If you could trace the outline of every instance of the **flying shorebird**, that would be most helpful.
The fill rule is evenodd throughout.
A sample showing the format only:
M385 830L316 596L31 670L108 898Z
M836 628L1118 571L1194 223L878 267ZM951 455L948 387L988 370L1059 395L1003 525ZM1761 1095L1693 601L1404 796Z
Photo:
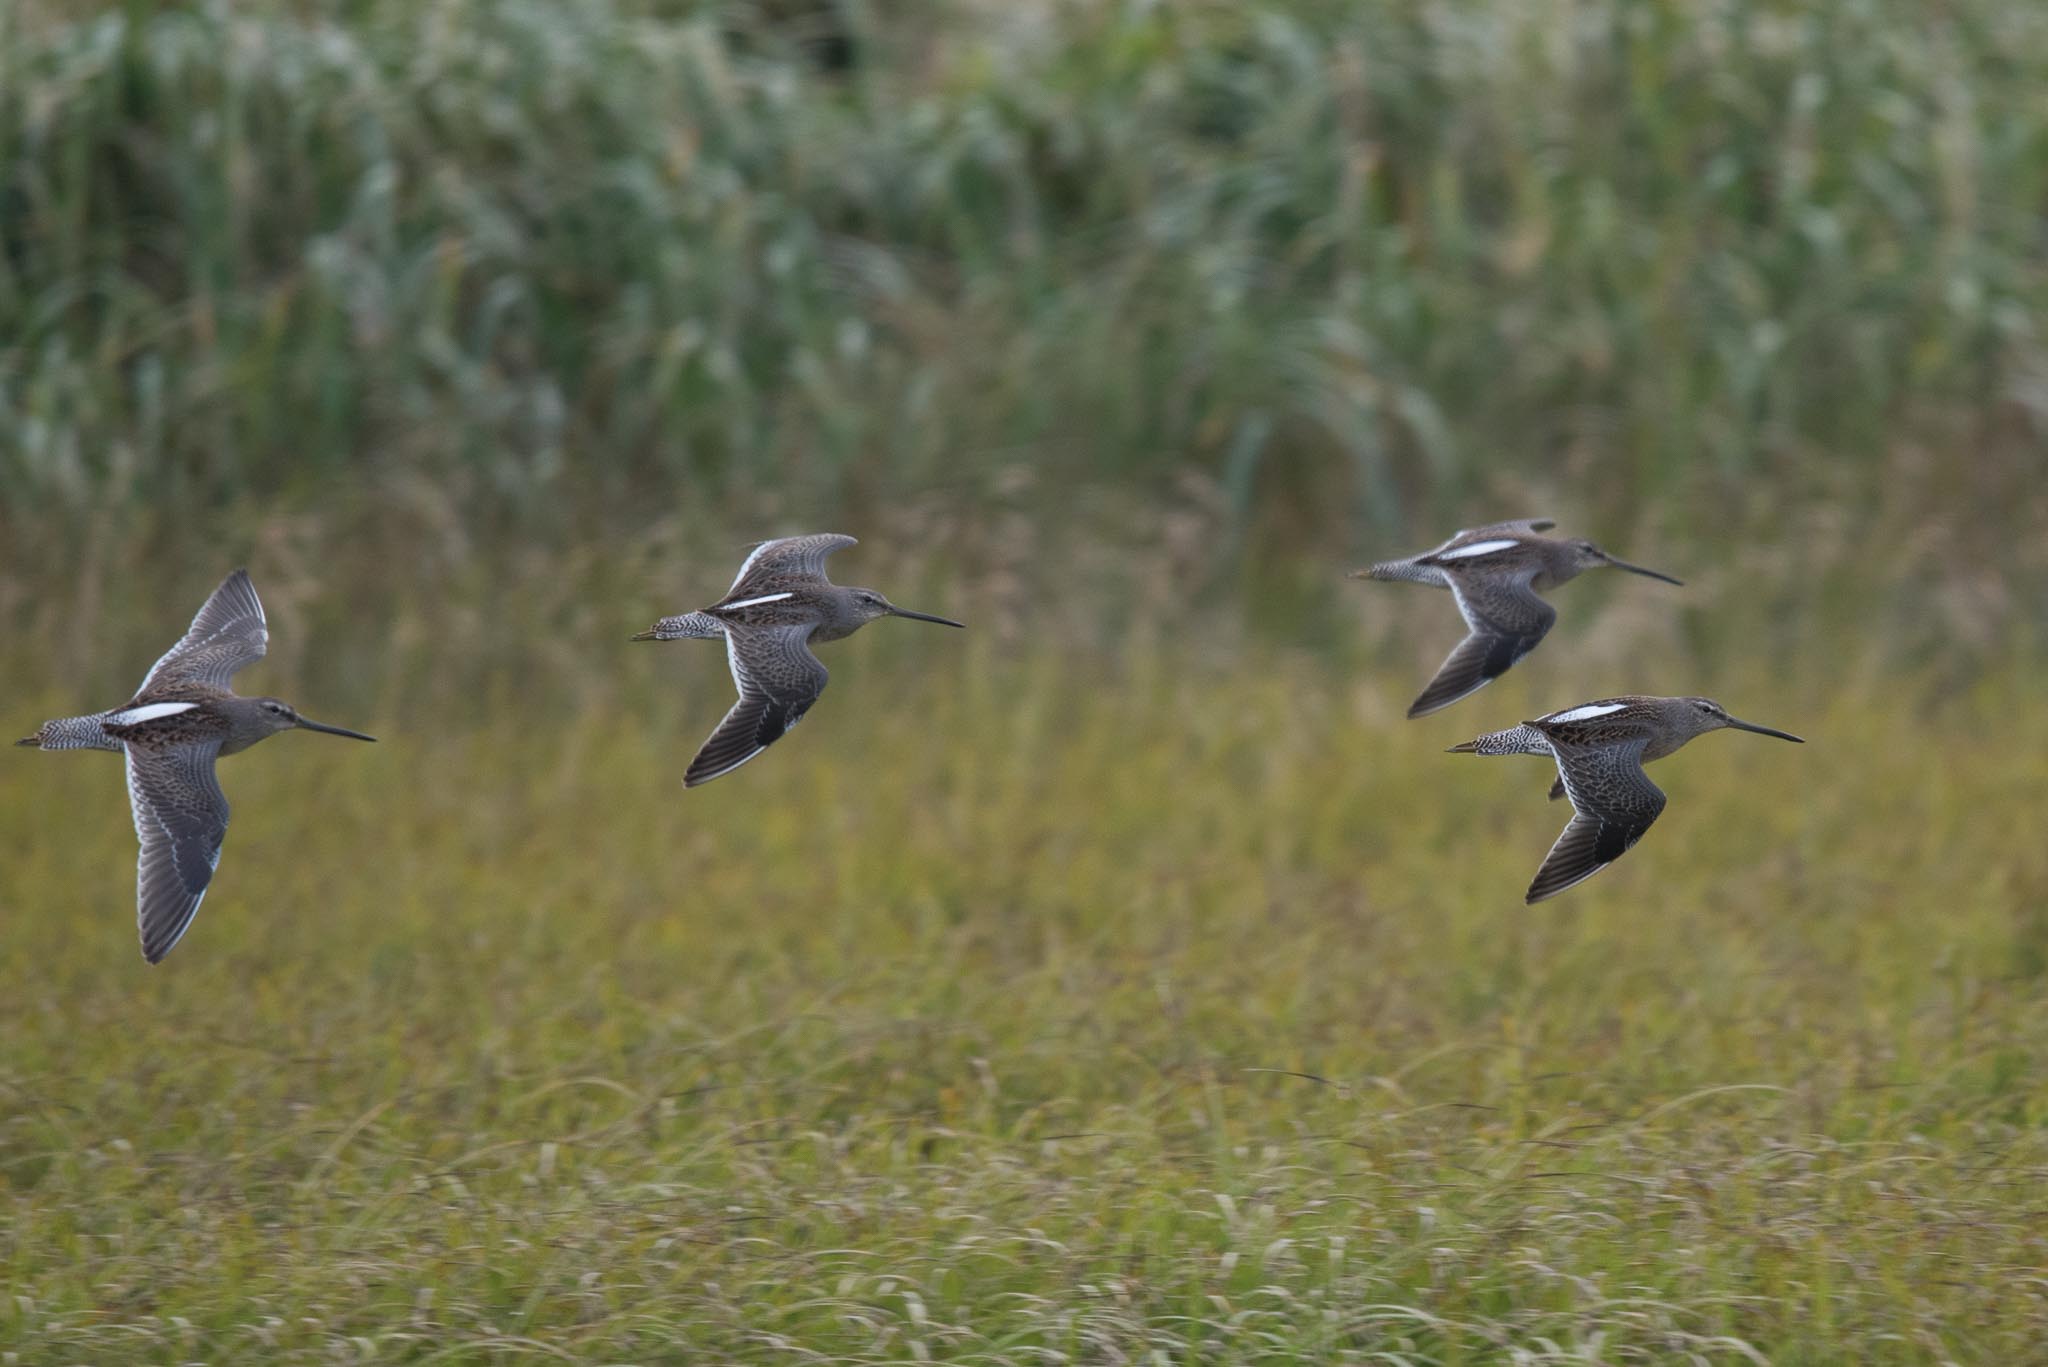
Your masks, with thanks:
M1656 820L1667 800L1641 767L1674 752L1696 736L1729 727L1803 744L1801 737L1734 718L1716 702L1702 697L1621 696L1583 704L1451 747L1449 752L1487 755L1538 754L1554 758L1563 792L1572 801L1574 815L1547 855L1525 895L1528 904L1544 900L1591 876L1626 852Z
M833 585L825 576L824 562L834 551L857 543L854 537L837 534L815 534L766 541L751 550L725 598L701 611L663 618L652 629L632 636L633 641L723 637L739 697L685 771L685 786L694 787L725 775L755 757L797 723L820 696L830 676L808 647L813 643L841 639L879 617L896 616L961 628L961 622L896 607L877 591Z
M94 749L124 752L134 822L140 842L137 885L139 930L143 956L151 965L160 962L179 941L196 915L216 868L231 810L214 775L217 756L237 753L276 733L297 728L371 741L374 737L305 719L281 699L236 696L229 687L233 673L264 656L269 638L263 609L245 570L238 570L225 579L199 611L185 636L154 664L133 699L110 712L51 720L16 744L49 750Z
M1416 582L1450 589L1470 630L1408 710L1409 719L1426 716L1469 695L1501 675L1539 643L1555 621L1555 609L1537 595L1595 567L1613 567L1678 585L1680 580L1612 557L1590 541L1539 536L1556 524L1550 519L1529 519L1462 530L1430 552L1352 572L1351 578Z

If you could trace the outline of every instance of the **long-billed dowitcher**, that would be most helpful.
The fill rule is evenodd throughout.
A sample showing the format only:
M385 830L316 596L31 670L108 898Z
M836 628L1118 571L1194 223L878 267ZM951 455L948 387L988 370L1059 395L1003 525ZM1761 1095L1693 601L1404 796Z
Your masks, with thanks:
M1556 524L1550 519L1528 519L1462 530L1433 550L1405 559L1383 562L1352 573L1353 578L1414 582L1450 589L1470 630L1406 713L1411 718L1423 717L1462 699L1503 674L1541 641L1555 621L1556 611L1538 595L1594 567L1613 567L1678 585L1679 579L1614 558L1590 541L1540 536Z
M1696 736L1730 727L1803 744L1801 737L1734 718L1716 702L1702 697L1665 697L1632 695L1587 702L1453 747L1449 751L1484 755L1537 754L1555 759L1559 784L1574 807L1574 815L1547 855L1525 895L1528 903L1544 900L1593 875L1627 851L1657 819L1667 799L1644 772L1642 765L1673 753Z
M224 580L198 612L185 636L154 664L134 697L118 708L93 715L52 720L16 744L50 750L86 748L124 752L134 822L140 842L138 870L138 921L143 957L152 964L162 961L194 919L216 868L231 811L214 774L216 756L237 753L276 733L297 728L371 741L374 737L302 718L289 704L271 697L237 697L230 688L232 674L264 656L269 636L263 609L246 572L239 569Z
M666 640L723 636L739 698L701 748L685 772L685 786L698 786L728 773L755 757L799 721L824 690L829 674L808 648L812 643L842 639L877 617L898 616L960 628L961 622L896 607L877 591L834 585L825 577L824 562L834 551L857 543L854 537L837 534L816 534L765 541L751 550L725 598L701 611L664 618L632 640Z

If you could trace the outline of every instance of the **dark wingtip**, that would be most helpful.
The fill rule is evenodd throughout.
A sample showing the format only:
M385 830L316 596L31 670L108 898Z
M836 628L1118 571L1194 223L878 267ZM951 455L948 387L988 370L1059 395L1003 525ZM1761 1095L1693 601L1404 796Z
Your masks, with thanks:
M1476 742L1464 742L1446 748L1445 753L1476 753Z
M35 747L40 748L41 739L39 735L22 738L13 743L18 747Z
M1508 666L1504 665L1490 674L1482 672L1481 677L1462 686L1445 680L1443 670L1410 705L1405 716L1411 720L1422 718L1448 708L1478 692L1505 671Z
M645 641L658 639L657 633L653 630L647 630L633 635L626 639L630 641Z

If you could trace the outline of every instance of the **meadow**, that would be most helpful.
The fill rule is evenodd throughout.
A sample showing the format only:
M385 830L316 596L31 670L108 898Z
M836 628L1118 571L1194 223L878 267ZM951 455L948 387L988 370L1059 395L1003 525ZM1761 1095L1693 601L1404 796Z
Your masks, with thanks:
M217 882L188 939L152 970L133 938L133 833L113 756L0 752L0 1363L1887 1363L2032 1361L2048 1337L2048 537L2047 10L1995 0L1787 5L1656 0L720 5L678 0L278 0L241 4L0 3L0 665L8 739L52 716L118 703L227 568L248 563L272 615L271 655L237 681L382 743L286 736L220 766L235 812ZM860 535L834 576L971 623L964 635L890 621L825 650L832 686L798 731L743 771L686 794L680 772L731 698L715 647L626 643L657 615L710 602L752 538L825 528ZM1624 690L1706 694L1810 743L1711 735L1652 769L1671 806L1628 858L1552 903L1520 895L1564 819L1541 763L1442 754L1482 730ZM1537 514L1687 583L1591 575L1561 590L1552 638L1497 685L1423 723L1401 714L1459 631L1443 595L1341 575L1481 520Z
M966 1361L970 1362L2019 1361L2048 1333L2048 1111L2048 856L2037 836L2047 718L2031 680L1997 675L1904 726L1890 703L1731 671L1720 695L1810 738L1801 749L1729 732L1657 766L1673 805L1631 856L1566 898L1525 909L1519 893L1561 821L1542 764L1441 755L1447 741L1534 709L1558 662L1427 725L1400 721L1410 679L1290 657L1217 670L1150 649L1106 665L927 638L902 623L838 647L832 689L803 728L741 774L686 795L678 767L725 699L716 648L619 661L617 707L538 732L508 717L442 736L378 724L378 748L291 736L222 765L237 814L217 886L187 942L157 971L136 958L129 908L133 836L108 756L20 754L7 773L1 1159L0 1342L16 1361Z

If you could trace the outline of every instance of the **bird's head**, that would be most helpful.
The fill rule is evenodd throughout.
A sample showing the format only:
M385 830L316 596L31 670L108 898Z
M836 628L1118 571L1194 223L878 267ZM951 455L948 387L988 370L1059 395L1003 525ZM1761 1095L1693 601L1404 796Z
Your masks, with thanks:
M1778 730L1737 719L1716 701L1702 697L1688 697L1677 700L1682 708L1680 715L1694 735L1718 729L1728 728L1744 730L1796 743L1803 743L1803 738Z
M255 720L260 734L265 736L292 729L303 729L366 741L374 742L375 738L359 732L317 722L303 717L288 703L276 698L264 697L251 700L255 705L251 713Z
M1613 556L1590 540L1576 539L1568 543L1573 551L1577 569L1582 570L1591 568L1608 567L1620 569L1675 585L1682 585L1682 581L1665 574L1621 560Z
M900 608L892 604L879 592L865 588L852 588L847 591L854 615L859 623L865 623L886 616L894 616L935 623L963 629L965 624L950 619Z

